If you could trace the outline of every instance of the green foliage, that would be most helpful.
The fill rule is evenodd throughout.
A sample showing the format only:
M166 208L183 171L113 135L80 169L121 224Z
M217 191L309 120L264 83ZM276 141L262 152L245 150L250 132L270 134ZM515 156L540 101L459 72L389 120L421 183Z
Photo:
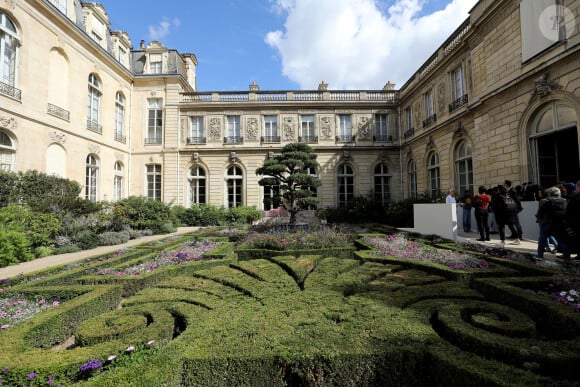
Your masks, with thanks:
M24 234L16 231L7 231L0 227L0 267L16 264L20 262L28 261L34 258L34 255L31 251L30 245L31 244Z
M120 231L118 232L112 231L108 232L103 232L98 235L100 245L116 245L125 243L130 240L130 235L128 231Z
M319 166L316 160L317 156L312 147L303 143L292 143L286 145L281 149L281 153L265 160L263 166L256 170L257 175L264 176L257 182L262 186L278 186L279 190L275 191L271 204L275 206L279 203L290 213L290 224L296 223L296 214L302 210L310 208L316 205L318 201L313 195L311 189L319 187L321 184L319 178L309 173L318 170Z
M239 207L234 207L229 210L229 214L233 223L238 224L249 224L261 218L263 213L254 206L241 206Z
M8 207L0 208L0 223L4 226L6 230L12 230L23 234L30 243L32 248L43 246L50 246L53 242L54 238L60 230L61 226L58 218L55 214L49 213L41 213L35 212L25 207L16 205L9 205Z
M116 216L120 217L129 224L132 229L139 230L148 229L152 230L154 234L166 233L168 228L167 224L173 225L173 215L171 211L170 206L160 201L154 200L150 200L142 196L131 196L117 203L114 207L113 212Z

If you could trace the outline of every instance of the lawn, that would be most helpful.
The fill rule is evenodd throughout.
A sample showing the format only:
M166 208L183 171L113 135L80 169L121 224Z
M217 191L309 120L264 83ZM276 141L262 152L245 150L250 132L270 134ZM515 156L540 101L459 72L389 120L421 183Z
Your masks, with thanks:
M0 282L0 323L0 385L171 386L400 386L580 385L580 323L579 276L571 265L557 269L540 267L524 256L515 257L498 250L482 252L471 246L411 235L340 229L310 230L306 233L248 234L239 231L206 229L165 243L139 247L123 253L91 258L84 263Z

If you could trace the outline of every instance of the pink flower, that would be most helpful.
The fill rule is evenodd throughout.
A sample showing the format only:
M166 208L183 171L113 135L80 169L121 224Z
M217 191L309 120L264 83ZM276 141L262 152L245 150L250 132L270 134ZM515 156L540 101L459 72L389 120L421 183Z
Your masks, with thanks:
M126 352L131 352L135 350L135 346L130 346L126 348Z
M5 330L3 329L7 329L11 326L8 324L4 324L6 325L2 325L0 328L0 329Z
M151 340L147 342L147 345L150 346L154 344L155 342L155 340Z
M42 298L41 299L39 303L41 304L45 304L46 303L46 299L44 297Z
M110 355L107 359L108 361L112 361L117 358L117 355Z
M53 307L58 307L60 305L59 301L54 301L52 304Z

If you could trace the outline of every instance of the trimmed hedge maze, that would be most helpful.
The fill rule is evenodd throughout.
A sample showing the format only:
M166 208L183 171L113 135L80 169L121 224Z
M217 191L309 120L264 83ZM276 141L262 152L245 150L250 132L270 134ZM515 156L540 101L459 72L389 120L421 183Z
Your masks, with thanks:
M186 244L208 239L200 233L110 256L95 257L84 264L61 267L1 284L5 293L59 300L60 305L0 332L0 385L45 385L50 380L53 384L97 386L425 386L580 385L580 313L555 302L549 297L535 292L548 286L554 272L499 258L489 258L489 269L474 271L455 270L439 265L380 256L359 240L351 251L334 254L328 251L286 252L241 251L225 238L214 238L220 245L200 259L136 275L102 275L113 267L117 273Z

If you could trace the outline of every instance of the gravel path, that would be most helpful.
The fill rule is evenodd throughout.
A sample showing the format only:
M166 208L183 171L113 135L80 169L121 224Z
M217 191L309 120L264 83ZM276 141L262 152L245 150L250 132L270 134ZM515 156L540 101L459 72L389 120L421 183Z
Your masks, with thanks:
M42 270L51 267L61 265L73 262L97 255L113 252L124 248L146 243L167 238L174 235L180 235L195 231L200 227L181 227L174 233L148 236L137 239L131 240L124 244L109 246L102 246L92 249L71 253L49 256L11 266L0 268L0 279L12 278L20 275Z

